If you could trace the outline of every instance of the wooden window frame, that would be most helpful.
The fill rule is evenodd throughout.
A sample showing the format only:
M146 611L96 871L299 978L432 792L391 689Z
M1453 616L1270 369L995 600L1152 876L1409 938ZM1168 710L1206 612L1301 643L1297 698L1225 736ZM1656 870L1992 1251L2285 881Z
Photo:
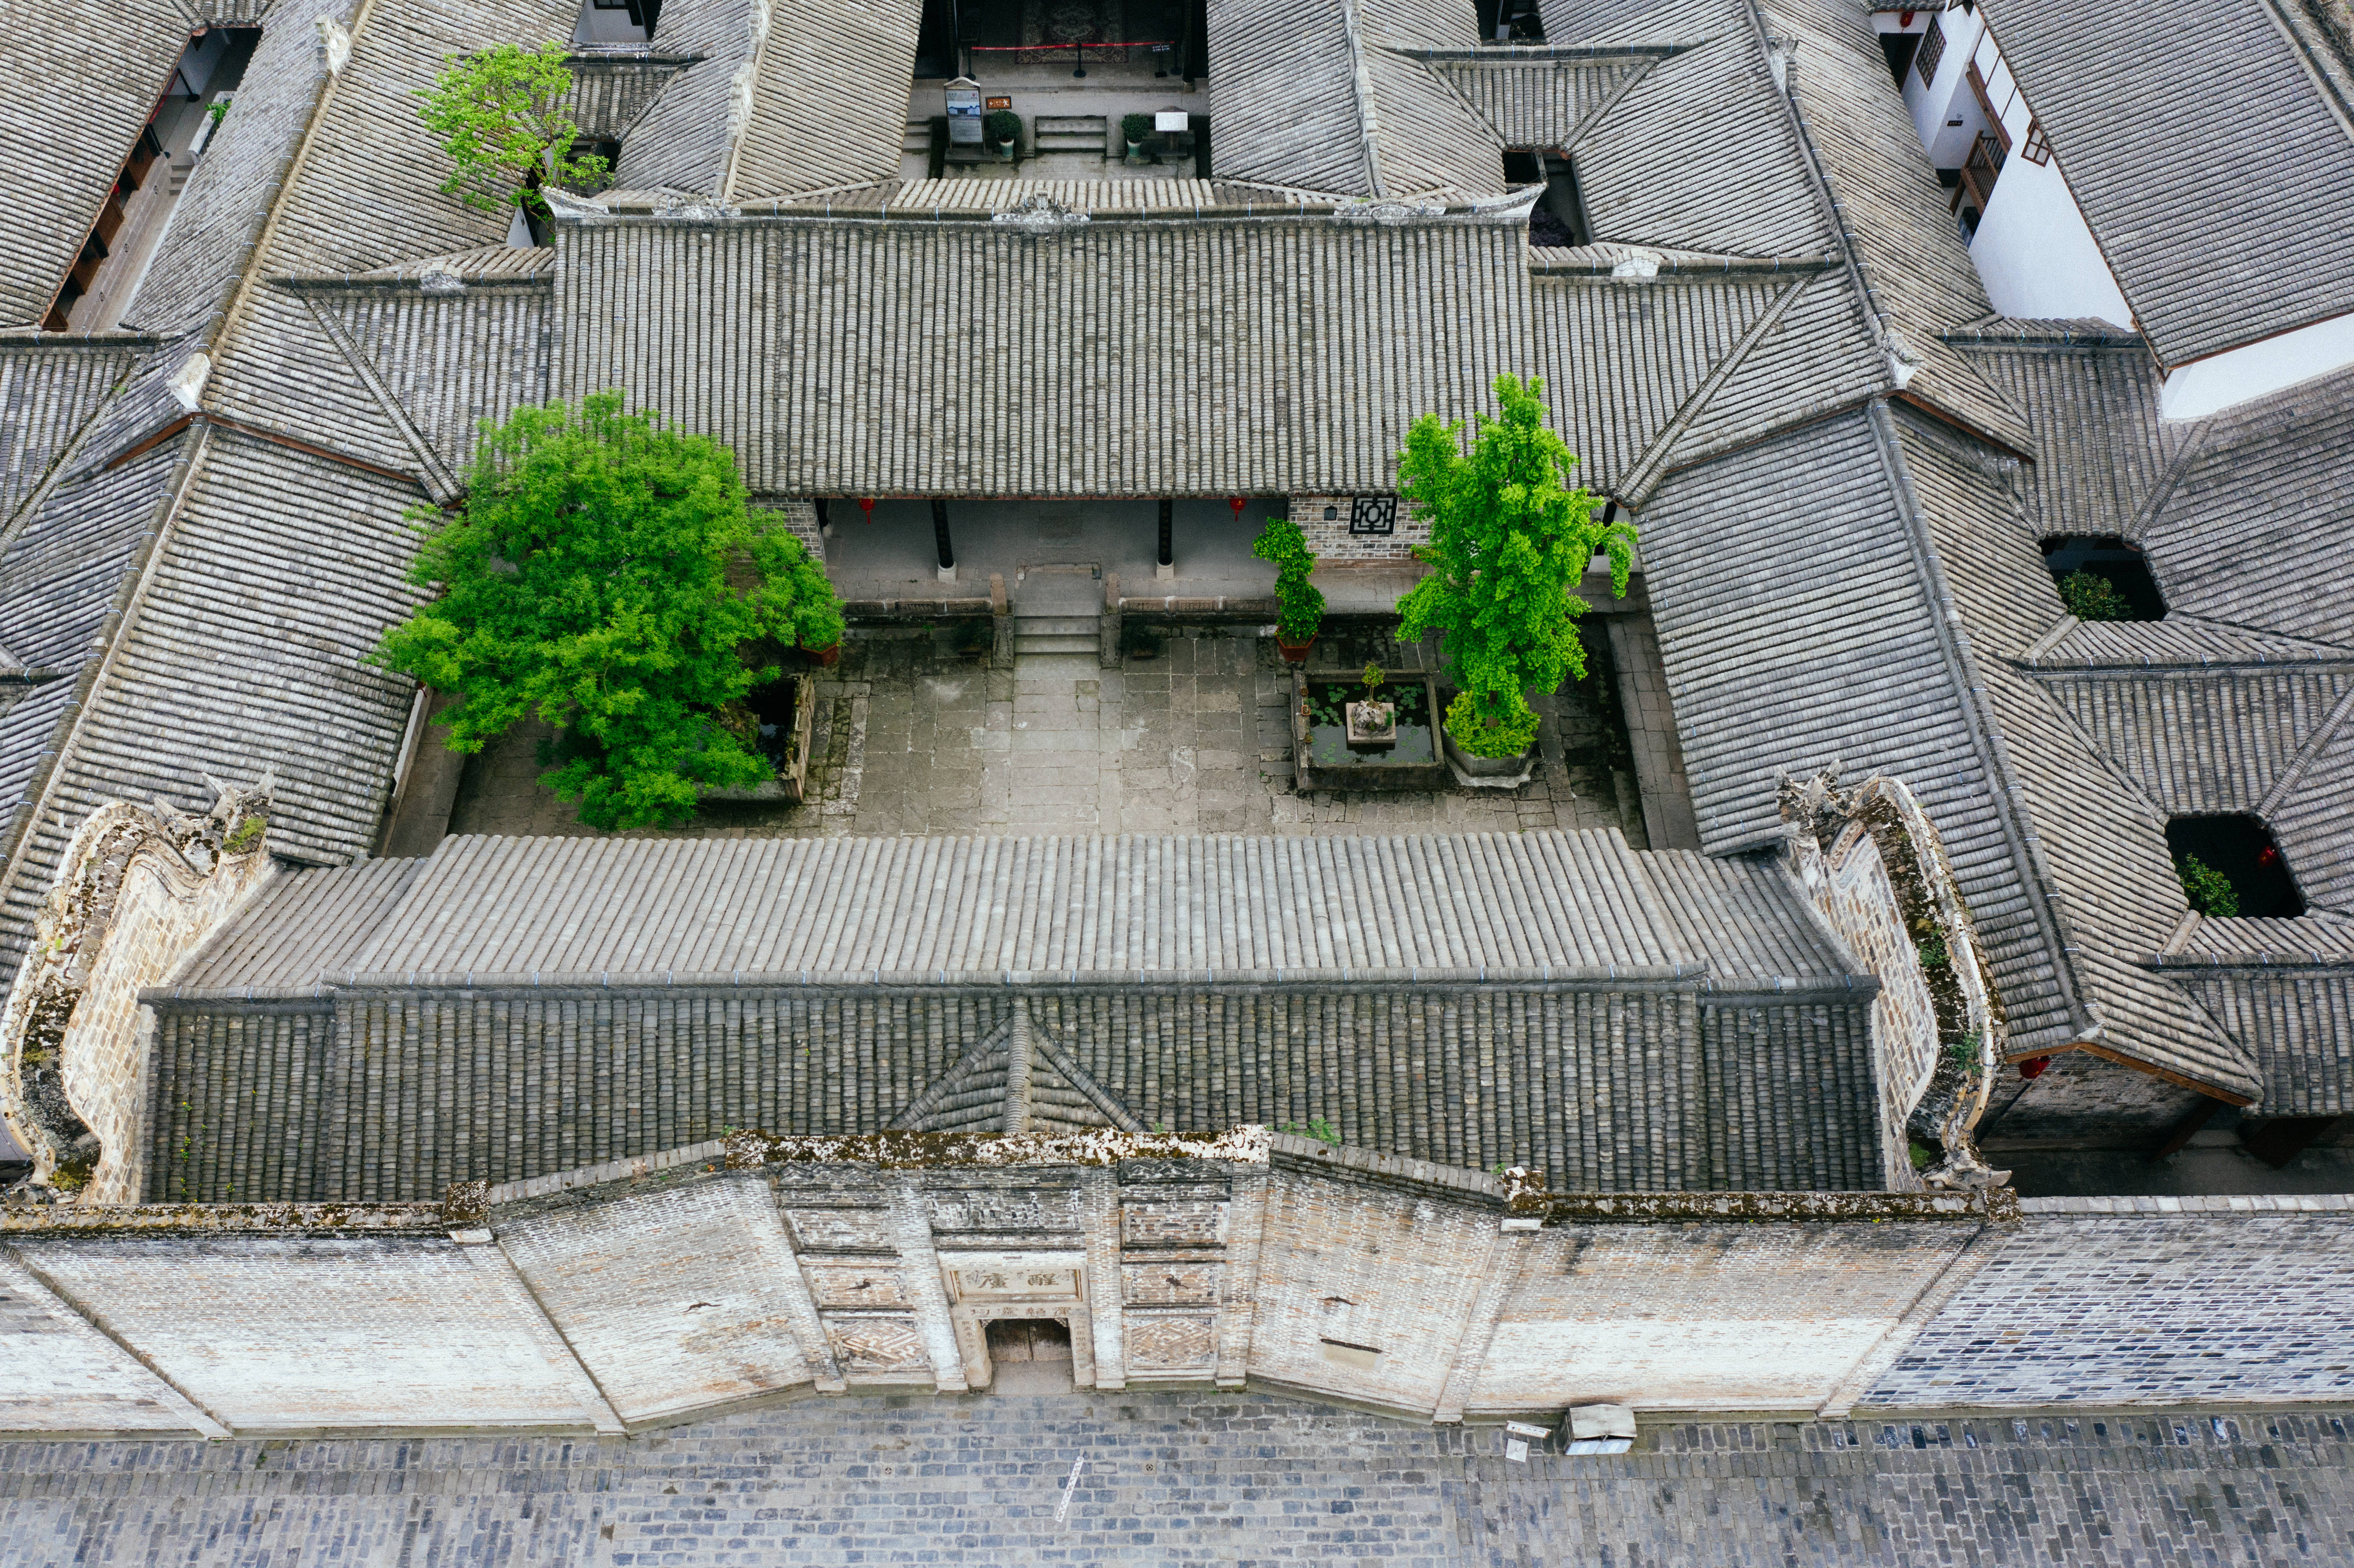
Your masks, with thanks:
M2038 119L2032 118L2020 150L2020 155L2030 163L2041 166L2049 164L2052 156L2052 146Z
M1914 64L1925 90L1933 87L1945 48L1945 36L1940 15L1933 14L1922 42L1915 52Z

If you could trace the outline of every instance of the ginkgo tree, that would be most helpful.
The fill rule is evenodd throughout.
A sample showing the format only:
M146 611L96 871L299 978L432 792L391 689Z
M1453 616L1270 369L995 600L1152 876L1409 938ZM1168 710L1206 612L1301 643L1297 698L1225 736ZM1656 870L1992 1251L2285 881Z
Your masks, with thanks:
M420 114L455 165L440 189L482 212L495 213L518 206L537 217L546 217L546 202L537 192L542 182L572 188L595 188L610 171L603 157L577 154L579 130L570 112L574 81L564 48L553 42L533 51L510 42L475 54L447 57L431 90L419 90Z
M520 408L503 427L485 423L462 505L451 514L421 507L410 515L424 535L408 578L429 597L384 636L376 662L461 699L439 716L450 750L473 753L529 718L557 726L539 756L545 781L592 827L620 830L682 823L708 789L758 786L775 776L753 746L745 699L754 687L783 678L780 664L747 655L789 644L822 652L842 639L844 615L831 583L779 514L750 507L732 454L717 441L667 430L608 391L579 404Z
M1447 732L1463 751L1478 758L1507 758L1524 752L1534 740L1540 719L1528 696L1555 691L1567 676L1584 677L1586 660L1575 621L1591 607L1573 590L1595 554L1607 555L1614 596L1624 597L1630 571L1635 531L1626 521L1599 522L1591 493L1572 482L1576 458L1546 423L1543 380L1505 374L1494 383L1500 415L1475 414L1468 450L1461 423L1426 414L1410 428L1399 468L1399 494L1430 529L1430 541L1415 554L1436 569L1399 600L1401 642L1417 641L1435 629L1442 632L1443 673L1458 692L1446 715Z

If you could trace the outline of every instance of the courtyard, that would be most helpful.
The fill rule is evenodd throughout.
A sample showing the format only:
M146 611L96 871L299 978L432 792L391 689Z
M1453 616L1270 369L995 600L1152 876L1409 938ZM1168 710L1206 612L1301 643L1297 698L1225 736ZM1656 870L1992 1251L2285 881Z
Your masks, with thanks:
M711 803L679 832L696 836L960 835L1123 833L1373 833L1619 828L1636 848L1649 844L1603 636L1588 635L1589 676L1536 702L1545 719L1534 778L1517 789L1453 788L1416 793L1296 789L1287 710L1292 681L1271 640L1252 627L1140 628L1117 669L1104 669L1093 652L1020 651L1009 671L989 668L985 622L854 630L837 664L818 672L808 803L795 807ZM572 809L538 782L535 751L546 730L522 726L467 764L449 826L451 833L588 834ZM1315 650L1311 670L1352 676L1370 659L1399 670L1429 652L1400 651L1377 624L1331 624Z

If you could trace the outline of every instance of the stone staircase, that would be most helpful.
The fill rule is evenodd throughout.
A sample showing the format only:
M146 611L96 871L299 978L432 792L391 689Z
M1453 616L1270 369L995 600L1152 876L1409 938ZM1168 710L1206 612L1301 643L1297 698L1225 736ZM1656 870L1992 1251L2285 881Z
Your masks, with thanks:
M1014 619L1014 651L1017 657L1036 654L1083 654L1093 657L1099 652L1099 618L1089 616L1017 615Z
M906 122L903 152L907 154L928 154L930 148L930 122L928 118L909 117Z
M1053 116L1041 114L1034 119L1034 152L1040 155L1056 153L1092 154L1100 157L1109 157L1108 117L1101 115L1073 115Z

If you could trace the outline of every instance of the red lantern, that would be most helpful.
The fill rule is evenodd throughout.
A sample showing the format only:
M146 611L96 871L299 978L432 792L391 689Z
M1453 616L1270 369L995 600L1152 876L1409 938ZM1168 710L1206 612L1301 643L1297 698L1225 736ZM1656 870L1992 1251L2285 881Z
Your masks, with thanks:
M872 514L875 504L875 499L871 497L862 497L857 502L864 516L863 520L868 524L872 523Z
M1238 522L1246 503L1245 498L1237 496L1230 498L1230 505Z
M2023 1080L2031 1080L2040 1076L2051 1066L2052 1059L2048 1054L2026 1059L2019 1064L2020 1077Z

